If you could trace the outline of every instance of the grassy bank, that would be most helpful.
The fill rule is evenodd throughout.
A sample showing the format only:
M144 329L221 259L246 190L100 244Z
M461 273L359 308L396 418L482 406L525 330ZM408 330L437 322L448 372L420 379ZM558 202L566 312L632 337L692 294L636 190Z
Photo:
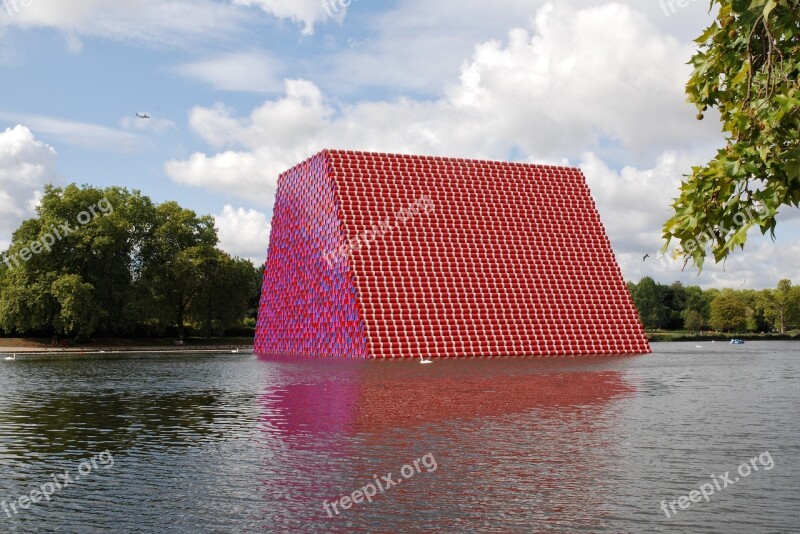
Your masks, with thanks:
M51 338L0 338L0 346L11 348L30 349L39 349L43 350L63 348L84 348L89 349L110 348L114 349L152 347L179 347L174 338L139 338L133 339L111 338L96 338L84 343L75 343L71 345L64 339L60 339L58 344L54 345ZM253 337L223 337L221 338L186 338L182 347L221 347L238 346L242 347L253 346Z
M795 330L782 334L761 334L751 333L747 334L735 333L727 333L705 332L701 333L688 331L649 331L645 333L651 342L670 342L693 341L722 341L727 342L734 338L742 339L748 341L768 341L791 340L800 340L800 330Z

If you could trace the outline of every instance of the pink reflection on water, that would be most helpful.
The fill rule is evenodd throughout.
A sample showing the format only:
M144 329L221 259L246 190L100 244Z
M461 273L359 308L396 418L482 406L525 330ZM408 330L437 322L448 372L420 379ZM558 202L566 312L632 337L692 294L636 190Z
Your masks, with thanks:
M290 384L263 396L264 420L281 436L288 438L299 435L372 433L381 434L390 429L403 428L452 420L502 416L537 409L550 414L549 408L559 408L552 414L560 417L567 413L579 413L593 406L602 407L614 400L635 393L635 388L625 380L619 371L609 370L581 369L582 361L550 361L535 365L508 361L439 362L439 368L433 371L408 362L344 362L340 364L327 364L326 371L309 373L312 378L310 382ZM320 363L307 362L311 370Z
M495 361L440 362L428 367L408 362L367 362L357 365L334 365L321 372L314 370L318 363L310 362L306 382L283 387L263 397L264 414L272 435L293 449L322 458L330 476L309 487L297 482L294 489L311 513L318 513L323 499L333 499L359 488L373 477L377 461L382 468L397 471L402 465L430 452L434 454L440 466L435 475L425 475L381 497L388 508L434 512L451 493L458 492L459 513L480 517L495 513L499 502L513 511L517 502L522 515L538 514L547 525L594 528L608 517L597 482L612 477L605 454L614 422L614 403L636 393L620 371L610 369L602 362L588 366L585 361ZM349 513L351 519L383 510L369 505ZM443 518L437 527L454 529L467 526ZM428 450L422 443L434 443L439 450ZM537 503L536 511L529 510L528 500ZM481 488L477 493L465 480ZM503 428L499 436L493 428Z

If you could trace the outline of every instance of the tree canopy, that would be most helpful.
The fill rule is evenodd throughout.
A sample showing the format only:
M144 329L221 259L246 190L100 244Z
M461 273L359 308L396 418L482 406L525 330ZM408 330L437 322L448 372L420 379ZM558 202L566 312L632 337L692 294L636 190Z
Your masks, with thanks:
M754 226L774 237L778 211L783 207L799 207L800 196L800 8L798 0L711 0L711 9L718 8L718 17L696 41L700 48L691 60L693 71L687 86L688 99L699 108L698 119L703 119L707 108L717 108L728 141L706 165L693 168L681 187L680 194L673 204L674 214L664 225L665 253L674 239L679 243L672 254L701 268L709 251L717 262L723 261L737 246L743 248L749 231Z
M711 303L711 309L710 324L713 329L717 331L728 332L742 332L747 328L748 322L748 309L744 301L736 293L731 290L725 290L718 295Z
M145 334L160 335L173 327L181 337L187 324L206 335L219 334L228 328L241 326L259 288L259 271L249 261L232 257L217 248L218 240L213 217L197 215L173 202L157 205L138 192L116 187L101 189L71 185L64 188L46 186L36 217L25 221L14 234L9 250L3 253L0 263L0 330L14 334L47 333L88 337L98 332L110 335Z
M759 291L753 290L712 289L704 290L697 286L683 286L679 281L669 285L660 284L646 276L638 283L629 283L628 286L644 326L648 329L679 330L683 329L693 331L713 330L738 333L745 332L776 332L783 333L792 328L800 328L800 286L794 286L789 279L780 281L777 288Z

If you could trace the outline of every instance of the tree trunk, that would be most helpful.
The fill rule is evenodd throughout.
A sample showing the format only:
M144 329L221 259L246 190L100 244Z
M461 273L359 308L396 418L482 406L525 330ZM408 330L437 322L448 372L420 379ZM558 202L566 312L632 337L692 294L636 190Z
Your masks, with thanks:
M185 328L184 323L185 319L184 317L186 304L181 297L177 308L176 321L178 338L180 341L184 341Z

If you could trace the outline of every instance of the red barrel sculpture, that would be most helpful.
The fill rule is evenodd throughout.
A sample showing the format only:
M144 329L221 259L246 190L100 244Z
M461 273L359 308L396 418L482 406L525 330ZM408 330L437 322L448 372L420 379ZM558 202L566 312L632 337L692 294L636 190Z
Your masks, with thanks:
M326 150L283 174L279 179L255 341L255 353L266 358L401 358L545 356L579 356L650 353L650 347L583 174L578 168L436 157Z

